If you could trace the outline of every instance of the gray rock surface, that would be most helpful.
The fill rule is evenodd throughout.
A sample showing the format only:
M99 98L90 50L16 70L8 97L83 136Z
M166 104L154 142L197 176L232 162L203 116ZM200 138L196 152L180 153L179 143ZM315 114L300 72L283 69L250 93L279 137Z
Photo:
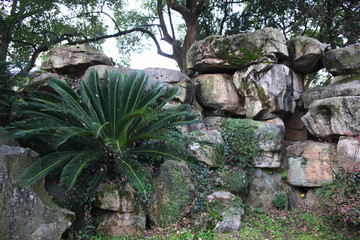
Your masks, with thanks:
M147 213L151 221L158 226L168 226L178 220L180 216L192 202L193 192L195 188L195 182L191 178L192 174L187 164L186 163L172 160L168 160L160 166L159 175L155 180L155 187L156 191L153 196L150 206Z
M306 108L308 108L312 102L316 100L334 97L347 96L360 96L360 80L357 80L341 84L325 86L326 87L320 87L307 90L302 93L301 98L303 101L305 109Z
M128 213L135 212L137 208L135 205L136 202L134 197L135 191L130 185L131 184L126 184L125 186L117 184L107 184L103 183L99 188L97 192L96 197L94 204L96 207L107 210L110 210L122 213Z
M302 78L286 66L279 64L259 64L257 65L253 65L245 70L236 72L234 76L234 83L238 90L241 96L245 97L245 109L247 118L258 119L266 119L275 117L275 112L285 111L288 112L294 112L296 106L296 102L300 97L300 96L303 91L303 85Z
M0 147L0 180L1 184L0 203L1 210L0 215L0 239L25 240L53 240L60 239L62 234L71 224L75 217L73 212L60 208L52 202L52 199L45 190L43 181L39 181L28 188L24 189L19 183L19 176L24 169L39 156L31 150L18 147L12 147L4 145Z
M357 135L360 131L360 96L346 96L344 97L335 97L317 100L312 102L308 109L309 111L301 118L309 132L314 135L322 138L331 136L336 135Z
M274 28L265 28L250 33L227 36L210 36L203 40L201 40L192 45L187 54L187 63L189 68L202 73L208 73L235 72L236 70L243 69L251 65L266 62L279 63L288 57L288 52L284 35Z
M288 163L287 177L287 181L290 185L298 187L320 187L328 183L332 183L332 175L330 174L331 164L333 159L336 155L336 149L335 144L331 143L327 143L311 141L304 142L298 142L286 148L286 156Z
M343 75L355 73L356 74L360 74L360 42L352 45L342 48L331 50L326 52L322 58L322 61L328 71L335 76L338 75Z
M48 52L46 57L43 61L41 67L43 70L50 71L54 71L58 73L67 74L81 74L85 72L87 68L94 65L98 65L102 64L106 65L113 66L112 60L103 53L95 48L88 45L72 45L68 46L59 46L52 49Z
M281 177L282 176L278 173L271 174L265 170L259 169L255 169L252 175L253 179L250 184L248 197L247 195L246 199L246 203L252 208L256 208L269 209L273 207L272 203L275 193L280 192L282 188Z
M239 94L237 92L232 80L232 76L228 74L203 74L195 78L196 86L196 94L197 100L204 108L208 108L212 109L221 110L234 114L239 115L245 115L244 106L244 100L240 98Z
M337 144L337 150L339 158L340 161L349 162L349 161L354 162L358 162L356 163L360 164L360 142L359 137L349 136L341 136Z
M284 124L280 118L276 118L265 122L259 122L259 128L255 131L255 135L260 139L258 145L260 149L255 159L255 167L262 168L279 168L281 164L281 156L282 156L281 152L285 129Z
M161 68L149 68L142 70L127 68L120 68L112 66L102 65L97 65L89 68L88 69L83 76L82 79L85 79L88 74L90 70L94 69L98 72L99 78L104 78L106 73L110 74L113 71L124 74L130 74L134 72L141 72L141 71L145 72L145 75L149 77L150 84L156 81L158 81L171 86L178 86L182 93L175 97L175 100L182 102L180 103L185 103L189 104L193 103L195 96L195 88L191 80L188 76L181 72L176 70Z
M323 53L327 46L326 44L322 43L316 39L308 37L302 36L297 37L287 41L287 43L290 59L290 64L292 69L296 72L307 74L315 72L321 69L322 67L321 57Z
M110 212L103 215L100 221L99 227L99 231L109 236L113 236L114 237L119 235L124 236L140 234L144 232L146 225L146 216L144 212L139 210L137 214L132 213L128 213Z

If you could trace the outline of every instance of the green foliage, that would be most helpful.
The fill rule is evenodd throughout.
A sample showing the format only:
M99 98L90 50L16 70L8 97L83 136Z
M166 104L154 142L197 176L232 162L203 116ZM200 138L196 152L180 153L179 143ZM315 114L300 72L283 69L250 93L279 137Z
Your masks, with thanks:
M254 160L259 150L258 142L259 140L255 133L256 129L259 127L258 123L252 120L246 119L229 119L226 125L221 130L224 141L224 154L225 164L233 165L234 166L238 166L244 169L247 168L252 168L254 165Z
M166 148L168 139L164 134L168 127L184 124L192 123L195 117L191 114L186 105L169 108L162 107L180 92L178 88L166 88L160 83L149 84L148 79L143 73L126 76L114 73L103 79L99 79L97 72L92 71L81 84L77 93L67 84L57 79L49 80L48 85L57 93L32 93L21 102L22 112L22 121L18 121L10 128L15 138L37 138L53 146L53 152L46 155L28 167L21 176L22 181L25 186L29 186L58 166L61 170L60 183L70 191L85 168L92 169L91 185L95 188L102 182L110 170L117 169L119 176L125 176L142 195L146 197L150 190L151 175L145 170L143 159L149 159L145 156L161 156L178 160L183 160L175 155L176 146ZM166 142L158 145L146 144L149 140Z
M215 188L214 183L215 179L214 176L214 172L210 170L209 169L204 163L199 163L199 167L194 171L193 178L197 183L196 185L194 202L191 211L193 215L199 212L205 212L206 208L207 196L211 194Z
M282 209L286 209L288 202L288 197L286 193L284 192L278 192L280 193L275 193L275 195L272 202L273 202L273 203L277 208Z
M320 214L326 218L325 219L336 222L351 224L359 226L360 224L360 162L354 157L348 156L347 153L340 151L338 155L339 159L335 160L332 169L329 170L333 177L333 182L317 190L318 200L319 198Z
M219 175L219 179L221 183L221 188L234 194L242 195L246 195L248 191L248 187L250 182L250 178L248 174L242 169L238 167L234 167L226 166L221 169L220 170Z

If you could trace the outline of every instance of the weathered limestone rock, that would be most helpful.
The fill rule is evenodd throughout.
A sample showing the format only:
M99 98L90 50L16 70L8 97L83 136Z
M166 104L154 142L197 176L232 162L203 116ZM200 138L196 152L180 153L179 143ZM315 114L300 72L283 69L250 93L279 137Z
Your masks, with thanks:
M302 93L301 98L303 101L305 109L306 108L308 108L312 102L316 100L334 97L347 96L360 96L360 80L357 80L346 83L334 85L331 85L323 87L315 88L307 90Z
M189 149L192 151L199 161L203 162L210 166L215 167L219 166L222 164L222 160L220 156L217 156L216 147L221 144L223 143L222 137L220 131L216 130L204 130L202 131L196 132L196 133L190 136L193 142L189 145Z
M126 186L115 184L103 184L99 187L94 204L96 207L107 210L110 210L122 213L129 213L134 212L139 208L135 206L136 203L134 195L135 193L134 189L128 184L124 185Z
M41 68L46 71L53 71L64 74L78 74L80 75L84 73L88 67L95 65L103 64L113 66L113 63L111 59L107 57L104 53L100 51L95 48L88 45L72 45L68 46L59 46L54 48L49 51L46 58L42 63Z
M224 201L234 200L236 196L233 194L229 192L219 191L217 191L207 196L207 199L210 201L215 201L213 200L217 199L223 202Z
M281 177L280 173L271 174L264 170L258 168L254 171L252 175L253 179L250 184L248 197L247 195L246 199L246 203L252 208L257 208L268 209L272 208L272 201L275 193L280 192L282 188Z
M71 224L75 217L73 212L60 208L52 202L52 198L45 192L43 180L34 184L31 188L23 189L19 183L18 177L24 169L38 157L36 153L29 149L25 149L20 147L12 147L4 145L0 147L0 180L1 184L0 203L1 208L0 217L0 239L39 240L53 240L60 239L62 234Z
M238 90L241 96L245 97L245 109L247 118L258 119L266 119L273 118L275 112L283 111L290 112L294 112L296 105L296 100L300 99L300 96L303 91L303 85L301 77L295 73L285 65L275 64L259 64L257 65L253 65L245 70L236 72L234 76L234 83Z
M157 225L166 226L177 221L179 219L180 215L184 213L186 209L191 203L194 189L195 189L195 184L191 178L192 174L187 164L183 162L168 160L160 166L159 175L155 180L155 187L156 191L153 197L151 205L148 210L148 214L151 221Z
M199 41L192 45L187 54L187 63L189 68L197 71L203 73L235 72L236 70L243 69L253 64L268 62L275 63L280 63L289 56L284 35L276 29L270 28L263 28L265 29L255 31L251 33L233 35L231 36L210 36L203 40Z
M306 115L301 118L309 132L314 135L318 137L327 137L335 135L344 135L348 134L353 135L357 135L360 131L360 96L348 96L344 97L335 97L317 100L311 103L309 110Z
M244 213L244 209L236 207L232 207L228 209L227 209L221 214L223 218L221 222L218 222L215 228L215 231L221 233L236 233L239 231L241 224L241 220Z
M227 122L227 118L218 116L208 116L210 117L205 117L203 120L204 123L208 130L209 129L213 129L220 130L221 128L221 126Z
M136 214L132 213L118 213L120 212L107 213L102 216L99 227L99 231L103 233L108 236L114 236L125 235L125 236L143 233L145 229L146 225L146 216L144 211L140 211Z
M331 162L336 154L336 149L335 144L331 143L326 143L311 141L304 142L298 142L286 148L286 157L288 162L287 181L290 185L300 187L320 187L328 183L332 183L332 177L330 173Z
M192 83L191 79L185 74L179 71L175 70L160 68L149 68L142 70L126 68L120 68L111 66L103 65L97 65L89 68L85 73L82 78L84 80L90 71L90 70L94 69L98 72L99 78L104 78L106 73L110 74L113 71L124 74L129 74L135 72L139 72L143 71L149 78L150 84L156 81L159 81L165 84L169 84L171 86L177 86L181 89L182 93L180 95L176 96L175 100L182 102L180 103L185 103L189 104L193 103L195 96L195 88Z
M54 92L54 90L46 84L46 80L47 81L51 78L56 78L61 80L70 84L74 84L74 80L71 78L66 78L56 73L47 72L43 71L32 72L28 79L28 81L24 87L25 92L26 91L39 91Z
M234 114L239 115L244 115L245 111L244 110L243 100L239 96L234 85L232 80L232 76L228 74L203 74L195 78L196 86L196 93L197 101L205 108L221 110Z
M341 136L337 144L337 149L339 160L343 161L347 161L358 162L360 165L360 142L359 137L347 136Z
M281 163L281 157L282 143L284 136L285 129L284 124L280 118L276 118L265 122L259 122L259 128L255 131L255 135L260 139L258 145L260 149L258 154L255 159L255 167L262 168L276 168L280 167Z
M303 36L299 36L288 41L287 42L290 59L291 68L296 72L307 74L315 72L321 69L322 67L321 57L323 53L327 46L326 44L322 43L316 39L308 37Z
M284 117L283 116L285 127L285 133L284 137L287 139L298 141L303 141L307 140L307 137L308 133L306 128L304 124L301 119L301 117L302 117L306 114L305 111L299 108L296 108L294 113L286 113Z
M168 69L162 68L146 68L145 70L144 68L145 74L149 76L150 81L158 81L175 86L179 86L182 91L182 93L176 97L182 103L192 104L194 100L195 96L195 88L192 83L191 79L185 74L179 71L175 70Z
M360 74L360 43L356 43L347 47L335 49L326 52L322 58L322 61L328 71L335 76L337 75L356 74Z

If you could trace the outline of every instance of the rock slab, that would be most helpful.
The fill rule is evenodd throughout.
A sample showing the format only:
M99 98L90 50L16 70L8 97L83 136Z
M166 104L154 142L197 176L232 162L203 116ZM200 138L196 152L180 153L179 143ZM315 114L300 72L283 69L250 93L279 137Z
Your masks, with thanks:
M330 174L331 166L333 159L336 155L336 148L335 144L331 143L326 143L311 141L307 141L305 142L298 142L286 148L286 157L288 162L287 181L290 185L298 187L320 187L324 185L332 182L332 175Z
M31 150L18 147L13 147L2 145L0 148L0 179L1 185L0 204L1 208L0 217L0 239L25 240L60 240L63 233L71 224L75 217L74 213L60 208L52 202L52 198L45 192L43 181L37 182L30 187L25 189L18 183L18 178L22 171L31 163L38 158L37 154Z
M199 41L192 45L187 54L187 61L188 67L201 73L213 73L234 72L240 69L243 69L251 65L266 62L279 63L288 57L288 52L285 37L281 32L273 28L266 28L249 33L227 36L210 36L203 40Z

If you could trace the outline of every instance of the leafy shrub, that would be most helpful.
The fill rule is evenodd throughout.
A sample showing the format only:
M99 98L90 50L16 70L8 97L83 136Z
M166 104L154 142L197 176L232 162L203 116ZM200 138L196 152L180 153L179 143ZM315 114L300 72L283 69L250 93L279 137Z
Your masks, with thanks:
M323 187L317 191L318 197L319 198L320 212L325 218L338 222L347 223L351 223L356 225L360 225L360 162L353 157L348 156L346 153L342 153L341 157L334 161L333 167L329 170L333 176L333 182Z
M24 185L29 186L55 168L61 168L60 184L70 190L74 185L84 169L90 169L91 174L86 175L92 179L90 186L96 187L111 173L115 170L120 174L119 178L126 177L145 198L150 190L150 175L144 166L143 156L163 156L179 160L183 160L175 155L172 147L165 148L167 144L147 144L152 141L171 141L164 135L168 127L184 124L192 123L195 118L191 113L186 105L164 108L165 104L172 100L179 92L179 88L166 88L159 82L150 84L147 77L143 73L126 76L114 72L100 80L96 71L91 71L85 80L81 82L77 93L68 84L57 79L51 79L47 84L57 93L36 92L30 93L21 103L21 121L16 122L11 128L16 138L37 138L53 147L53 152L44 156L29 166L21 176Z

